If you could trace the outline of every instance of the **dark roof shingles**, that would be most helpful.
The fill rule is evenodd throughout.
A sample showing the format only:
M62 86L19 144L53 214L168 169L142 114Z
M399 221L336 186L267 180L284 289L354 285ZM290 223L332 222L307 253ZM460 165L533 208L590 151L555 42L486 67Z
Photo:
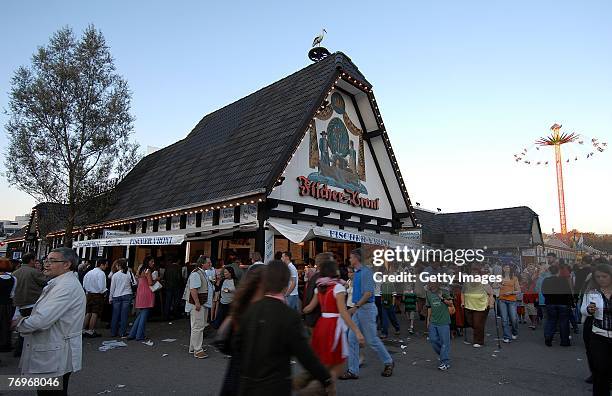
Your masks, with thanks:
M425 243L443 244L447 246L456 248L465 247L513 247L529 245L533 222L538 215L526 206L517 207L468 212L452 213L432 213L415 207L419 219L423 226L423 239Z
M329 86L339 67L364 83L369 84L348 57L340 52L334 54L206 116L198 123L185 139L145 157L119 184L116 191L117 202L107 216L108 220L126 218L224 198L230 196L248 193L265 187L273 177L275 166L289 155L289 146L296 134L305 132L301 128L318 105L317 101Z

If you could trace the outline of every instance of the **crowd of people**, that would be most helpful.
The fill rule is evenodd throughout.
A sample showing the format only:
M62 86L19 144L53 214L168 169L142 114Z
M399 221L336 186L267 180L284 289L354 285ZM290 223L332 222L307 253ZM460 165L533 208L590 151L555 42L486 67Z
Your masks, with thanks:
M190 329L189 354L198 359L208 358L203 338L214 333L214 344L220 351L231 356L221 394L290 394L292 390L308 394L334 394L336 380L358 380L364 359L362 348L369 346L381 362L383 377L392 377L395 363L383 342L392 327L396 336L401 334L400 322L408 324L407 334L415 334L418 321L425 324L423 333L438 358L438 370L450 370L452 339L463 336L464 342L478 349L485 344L487 320L493 310L499 340L508 345L519 340L519 324L527 324L531 330L543 328L543 343L551 348L558 333L561 347L572 346L571 333L577 334L581 323L588 364L592 374L586 381L593 384L593 395L609 395L612 363L611 271L606 259L585 256L573 268L551 253L543 264L529 263L524 268L509 261L497 261L484 265L476 263L466 267L436 262L403 267L390 262L378 269L389 275L402 273L455 274L461 271L476 275L493 274L501 276L501 282L486 284L479 282L460 283L424 282L416 275L416 282L376 283L372 267L364 263L361 249L353 250L347 263L340 263L332 253L320 253L298 272L290 252L278 252L273 260L265 264L257 251L247 265L230 256L226 265L214 265L209 257L201 256L191 265L182 265L173 257L162 260L148 256L132 270L125 258L109 262L103 259L79 264L73 249L55 248L41 263L33 254L25 254L17 270L11 261L0 257L0 351L11 351L11 327L20 335L14 347L14 355L22 357L23 373L33 373L62 378L66 395L70 374L81 367L81 337L99 337L100 319L107 321L111 337L153 343L146 336L146 324L155 313L162 321L188 317ZM291 357L297 358L306 371L291 379ZM59 345L58 349L32 348L34 338L37 345ZM129 319L133 313L135 317L129 330Z

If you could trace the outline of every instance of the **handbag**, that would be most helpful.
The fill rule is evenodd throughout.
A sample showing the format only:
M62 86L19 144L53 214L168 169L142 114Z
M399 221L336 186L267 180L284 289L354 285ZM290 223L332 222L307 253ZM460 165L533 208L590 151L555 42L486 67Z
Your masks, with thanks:
M163 288L162 284L158 281L156 281L153 285L149 286L150 289L153 293Z

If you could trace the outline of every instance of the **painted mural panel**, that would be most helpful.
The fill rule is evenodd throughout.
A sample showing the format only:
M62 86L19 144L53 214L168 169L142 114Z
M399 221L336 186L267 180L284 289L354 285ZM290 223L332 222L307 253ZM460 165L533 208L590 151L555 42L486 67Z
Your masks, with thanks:
M363 194L368 194L367 188L362 182L366 181L364 150L363 131L355 125L347 111L344 96L338 92L333 92L325 109L317 116L318 121L311 127L310 134L309 166L318 170L307 175L310 181L322 183L326 185L359 192Z
M391 209L367 141L364 139L357 113L350 97L338 91L333 91L327 98L301 143L284 174L286 180L272 192L270 197L283 200L306 203L314 205L359 213L366 213L382 217L391 217Z

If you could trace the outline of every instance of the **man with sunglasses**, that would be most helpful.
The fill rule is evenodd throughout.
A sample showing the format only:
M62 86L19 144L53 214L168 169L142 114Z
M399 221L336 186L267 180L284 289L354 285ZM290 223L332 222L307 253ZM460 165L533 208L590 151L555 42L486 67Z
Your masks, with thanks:
M20 365L22 369L22 375L53 378L59 378L61 383L60 388L48 393L67 395L68 381L71 373L81 370L82 360L82 344L81 327L85 316L86 300L84 292L75 272L78 262L78 258L73 250L63 247L52 250L44 262L44 273L49 279L48 283L32 310L30 316L21 318L16 317L14 324L17 329L24 338L24 345ZM43 394L47 392L39 389L38 394Z

